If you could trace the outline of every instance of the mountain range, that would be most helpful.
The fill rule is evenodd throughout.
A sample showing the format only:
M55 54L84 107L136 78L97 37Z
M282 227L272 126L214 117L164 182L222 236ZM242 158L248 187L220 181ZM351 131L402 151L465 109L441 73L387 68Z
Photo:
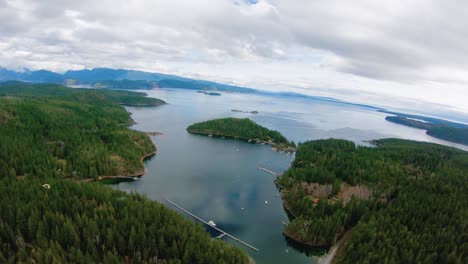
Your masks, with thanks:
M15 71L0 67L0 81L18 81L40 83L57 83L71 86L76 85L84 85L99 88L136 89L169 88L178 88L198 90L210 90L249 93L255 92L254 89L223 84L209 81L192 79L167 74L121 69L101 68L78 70L70 70L62 74L46 70L31 71L27 69L23 71Z
M27 69L20 71L10 70L0 66L0 82L16 81L36 83L52 83L61 84L67 86L78 86L96 88L119 89L143 89L166 88L174 88L194 90L214 91L244 93L281 97L299 98L324 101L367 108L396 115L404 116L405 114L392 112L382 108L369 105L339 100L331 97L315 96L292 92L274 92L219 83L210 81L187 78L174 75L159 73L134 70L105 68L100 68L77 70L69 70L62 74L46 70L40 70L32 71ZM458 123L448 121L436 118L431 118L417 115L407 117L411 117L418 118L433 123L441 123L458 127Z
M339 100L330 97L314 96L291 92L273 92L238 86L223 84L210 81L186 78L174 75L141 71L122 69L100 68L77 70L69 70L62 74L46 70L41 70L33 71L26 69L22 71L15 71L0 67L0 82L13 81L17 81L37 83L53 83L62 84L68 86L83 86L95 88L120 89L142 89L165 88L175 88L195 90L215 91L245 93L261 94L262 95L288 97L310 99L353 105L370 108L378 110L383 109L369 105L352 103Z

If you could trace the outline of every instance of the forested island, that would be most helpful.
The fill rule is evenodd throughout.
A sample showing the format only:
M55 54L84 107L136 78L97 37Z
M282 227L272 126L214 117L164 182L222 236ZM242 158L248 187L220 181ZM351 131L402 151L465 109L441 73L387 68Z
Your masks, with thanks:
M188 127L187 131L194 134L208 135L210 136L231 138L243 140L250 142L270 144L277 150L291 151L291 152L295 150L295 143L288 141L279 131L271 130L257 124L253 121L247 118L239 119L241 118L221 118L193 124Z
M247 111L235 109L230 110L233 112L244 113L258 114L259 112L255 110L251 111Z
M198 91L197 92L197 93L201 93L206 95L215 96L221 96L221 94L216 92L212 92L200 90Z
M59 85L41 84L7 83L0 86L0 263L178 263L249 263L248 256L242 251L219 240L213 241L200 224L196 224L165 207L142 196L114 190L99 184L84 182L80 179L96 179L101 176L112 175L138 175L143 173L142 157L153 154L156 149L146 133L135 131L128 128L132 121L129 114L121 104L144 106L160 105L163 101L147 97L140 93L67 88Z
M391 122L416 128L426 130L426 134L431 136L437 138L456 143L462 144L468 146L468 126L459 125L457 126L451 125L450 123L446 124L440 123L432 123L424 120L420 120L408 118L403 116L388 116L384 119Z
M468 153L457 149L434 144L395 139L387 139L374 141L377 147L358 147L350 141L330 139L326 140L311 141L299 144L292 167L276 180L286 209L291 213L291 220L284 232L285 236L298 242L311 246L331 246L347 231L353 229L351 237L339 250L334 262L341 263L463 263L467 261L466 248L467 227L468 201L466 197L468 190Z

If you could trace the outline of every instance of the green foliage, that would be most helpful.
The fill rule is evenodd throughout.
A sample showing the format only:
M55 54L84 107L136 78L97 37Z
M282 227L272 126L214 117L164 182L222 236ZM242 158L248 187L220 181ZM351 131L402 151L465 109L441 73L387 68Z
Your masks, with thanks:
M468 128L457 128L446 126L442 126L438 125L440 126L434 126L426 132L429 135L438 138L457 143L463 144L468 146Z
M33 84L27 83L16 82L12 83L0 83L0 97L14 97L31 98L60 97L61 99L72 100L91 103L99 103L103 101L112 101L119 104L130 106L156 106L166 104L163 100L147 97L145 93L99 89L72 89L56 84Z
M203 228L159 204L138 195L129 195L98 184L78 183L57 177L94 178L100 175L131 174L143 170L142 156L156 150L147 134L128 129L131 120L129 114L119 103L141 104L151 105L152 100L146 101L142 94L125 92L72 89L54 85L0 85L0 152L0 263L248 263L248 256L240 250L221 241L213 241ZM42 186L46 183L50 185L50 189Z
M226 137L265 142L281 147L287 147L292 145L280 132L274 130L270 130L257 124L248 118L241 119L237 118L225 118L221 119L217 119L193 124L186 129L191 133Z
M85 183L80 184L65 180L29 178L23 180L11 178L0 177L0 263L183 263L248 263L248 256L240 250L221 241L212 239L200 224L196 224L167 208L157 203L135 194L130 195L120 191L113 190L99 184ZM42 188L43 182L51 185L50 189Z
M388 121L408 126L427 130L426 134L437 138L461 144L468 145L468 128L464 126L465 127L460 127L452 125L444 124L439 124L424 122L419 121L400 116L387 116L386 119Z
M56 176L80 178L96 178L101 175L128 175L142 173L144 168L141 159L144 155L154 152L155 148L150 139L146 134L127 128L131 121L129 114L119 103L142 102L143 94L115 91L100 91L84 89L72 89L54 85L22 85L0 86L0 119L0 173L4 176L8 175L27 176Z
M343 232L356 225L352 236L338 259L338 263L376 263L380 262L397 263L463 263L467 261L466 249L468 205L467 195L468 191L468 152L434 144L395 139L386 139L373 142L379 147L357 147L351 142L340 140L327 140L311 141L300 144L292 167L276 181L282 191L285 203L295 217L285 230L285 234L299 241L313 245L330 244ZM304 190L297 187L300 182L332 183L337 181L355 186L365 186L372 191L372 199L359 199L353 198L347 203L325 199L321 199L315 206Z

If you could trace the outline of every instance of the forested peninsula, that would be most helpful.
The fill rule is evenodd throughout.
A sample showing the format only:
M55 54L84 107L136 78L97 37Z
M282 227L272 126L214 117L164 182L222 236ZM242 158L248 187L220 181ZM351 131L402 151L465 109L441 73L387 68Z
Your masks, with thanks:
M135 175L143 173L142 158L155 152L155 147L146 133L131 130L128 126L132 123L130 115L122 105L153 106L165 103L160 100L146 97L141 93L85 89L71 89L59 85L43 84L5 83L0 86L0 263L234 263L249 263L248 257L245 252L218 240L213 241L200 224L196 224L156 202L151 201L139 195L123 193L99 184L81 181L108 175Z
M274 130L270 130L262 126L247 118L239 119L241 118L221 118L193 124L188 127L187 131L193 134L209 135L210 136L231 138L243 140L250 142L269 144L278 150L289 151L295 151L295 143L289 141L279 132Z
M292 167L277 179L276 183L280 190L285 207L291 214L291 220L284 232L287 237L303 244L311 246L331 246L348 230L353 229L350 239L341 248L334 262L341 263L463 263L467 262L466 247L467 227L468 201L466 197L468 190L468 153L457 149L434 144L395 139L387 139L374 141L377 147L358 147L350 141L330 139L326 140L311 141L299 144Z
M0 145L0 174L25 177L58 176L63 178L84 179L97 179L101 176L141 176L144 172L144 167L142 159L155 153L156 149L147 134L133 130L127 127L133 122L128 112L118 104L145 106L155 106L165 103L160 100L147 97L143 94L123 91L95 90L87 89L71 89L59 85L29 84L20 83L0 85Z
M424 121L417 120L408 118L403 116L387 116L385 119L390 122L391 122L407 126L426 130L426 134L433 137L456 143L462 144L468 146L468 125L455 126L448 124L441 124Z

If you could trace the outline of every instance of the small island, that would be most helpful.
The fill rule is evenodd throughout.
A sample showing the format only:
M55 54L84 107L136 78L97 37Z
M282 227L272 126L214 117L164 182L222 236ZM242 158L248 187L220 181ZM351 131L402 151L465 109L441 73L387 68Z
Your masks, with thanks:
M259 112L255 110L253 111L246 111L234 109L231 110L232 112L245 113L258 114Z
M254 143L267 144L272 145L274 150L278 150L282 151L291 152L295 152L295 143L288 141L279 131L271 130L257 124L248 118L241 119L237 118L222 118L193 124L188 127L187 131L193 134L207 135L209 136L231 138L243 140Z
M215 96L221 96L221 94L216 92L210 92L199 90L201 91L197 91L197 93L201 93L206 95Z

